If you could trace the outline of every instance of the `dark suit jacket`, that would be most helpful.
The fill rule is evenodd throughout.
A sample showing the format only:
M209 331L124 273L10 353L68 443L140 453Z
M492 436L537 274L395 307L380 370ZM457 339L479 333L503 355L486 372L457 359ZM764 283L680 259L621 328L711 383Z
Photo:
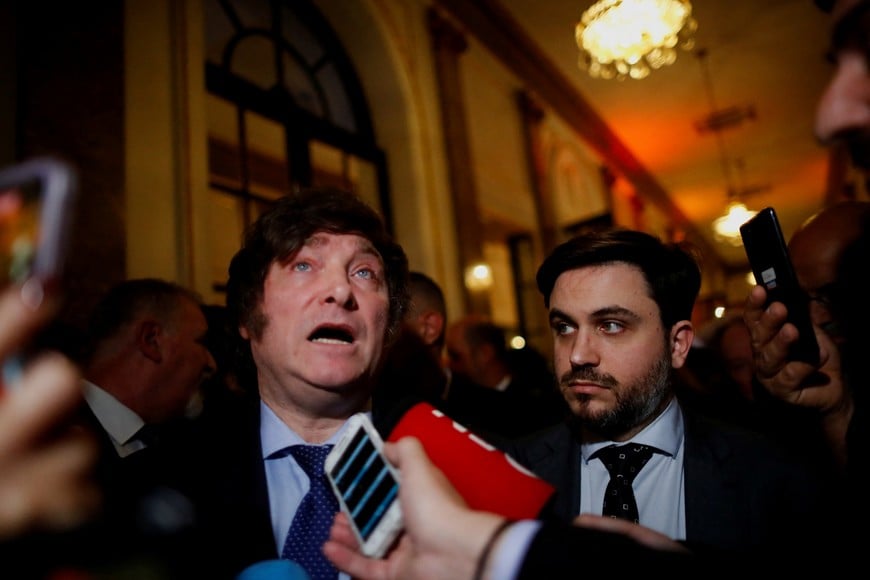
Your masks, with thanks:
M822 502L825 480L795 457L784 453L770 441L757 434L684 411L685 425L685 508L687 543L692 546L725 550L746 550L791 540L806 541L807 537L817 536L823 519ZM518 442L503 442L502 447L519 462L558 488L546 515L569 521L579 513L580 497L580 443L567 423Z
M668 578L699 578L710 569L702 567L703 560L695 554L683 552L675 552L646 548L619 534L602 533L558 522L545 522L535 536L521 564L517 580L562 579L575 579L581 577L605 577L627 578L630 572L638 573L638 578L648 576L652 570L666 571Z
M234 405L217 407L174 433L176 438L122 459L118 458L106 436L103 447L115 457L103 459L108 481L116 489L112 503L132 515L112 524L108 531L117 536L106 538L120 544L132 544L133 553L125 557L132 563L142 562L159 567L161 577L169 580L193 578L234 579L241 570L254 563L278 558L272 528L265 471L260 442L260 405L257 396L249 396L236 400ZM151 521L144 529L136 511L140 506L151 512ZM168 531L155 528L161 525L161 518L165 524L180 520L184 524L178 529ZM129 483L136 494L121 493L121 482Z
M123 495L129 498L136 494L146 493L149 488L158 484L163 474L159 472L160 454L153 445L122 458L117 453L109 435L104 429L94 413L86 403L82 403L76 417L76 422L94 434L99 446L99 457L97 472L105 491L111 495Z
M39 533L24 538L1 556L7 568L15 578L48 578L56 575L53 571L64 569L78 571L85 575L125 578L140 575L146 570L160 571L160 577L169 580L197 577L202 568L192 527L191 504L179 491L171 486L175 474L173 465L159 443L123 458L119 457L108 435L83 400L78 410L70 419L75 426L90 433L98 443L98 457L94 475L102 493L101 509L82 525L61 533ZM170 447L179 442L170 436L165 439Z
M646 548L621 535L603 533L557 522L545 522L531 543L520 565L516 580L537 580L544 577L548 580L573 579L583 576L629 578L633 573L640 577L649 576L650 571L665 571L669 579L685 578L692 580L705 577L724 578L745 576L750 569L753 576L777 578L805 576L808 569L816 569L821 566L845 575L864 561L861 550L843 550L842 545L835 542L818 544L814 541L811 549L802 550L792 545L767 546L763 549L740 553L724 550L677 552ZM822 530L823 535L830 530Z
M184 445L178 446L175 460L176 484L193 503L196 534L196 541L192 551L201 553L203 577L218 578L233 578L244 568L256 562L278 558L273 535L265 471L260 440L259 399L253 396L240 402L235 408L212 414L197 426Z

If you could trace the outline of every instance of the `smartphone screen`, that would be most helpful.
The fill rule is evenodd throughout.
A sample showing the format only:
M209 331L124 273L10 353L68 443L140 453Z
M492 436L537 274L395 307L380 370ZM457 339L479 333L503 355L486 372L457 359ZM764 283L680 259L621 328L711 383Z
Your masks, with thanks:
M0 283L4 286L11 282L23 282L31 271L38 240L39 223L42 201L39 182L31 179L28 183L23 183L16 186L0 189L0 262L0 272L2 276Z
M0 170L0 291L12 284L22 285L34 276L43 280L60 278L65 260L72 221L73 198L76 194L76 176L71 166L55 158L35 158ZM22 373L23 355L9 355L0 366L0 379L6 388L15 388Z
M381 453L382 443L377 433L364 415L355 415L352 419L347 433L331 452L326 464L327 475L344 510L351 520L363 552L368 555L378 557L383 554L401 529L401 514L398 502L398 483L395 471Z
M789 359L803 361L814 365L819 363L819 349L810 317L808 296L800 287L795 273L775 210L769 207L762 210L740 227L743 244L757 283L765 287L767 294L767 303L778 301L786 306L788 313L788 321L795 325L799 332L799 339L790 346Z
M22 283L33 275L46 278L59 276L66 253L72 209L72 199L75 193L75 182L72 168L56 159L41 158L32 160L0 170L0 289L11 283Z

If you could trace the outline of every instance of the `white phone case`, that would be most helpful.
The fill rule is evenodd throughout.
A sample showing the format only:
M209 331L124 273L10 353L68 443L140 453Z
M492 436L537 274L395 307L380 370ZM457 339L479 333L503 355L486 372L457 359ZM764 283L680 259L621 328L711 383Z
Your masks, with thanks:
M343 510L350 520L363 554L372 557L382 557L404 527L398 496L398 472L387 460L382 453L383 442L366 415L361 413L351 417L346 431L327 457L325 465L326 474Z

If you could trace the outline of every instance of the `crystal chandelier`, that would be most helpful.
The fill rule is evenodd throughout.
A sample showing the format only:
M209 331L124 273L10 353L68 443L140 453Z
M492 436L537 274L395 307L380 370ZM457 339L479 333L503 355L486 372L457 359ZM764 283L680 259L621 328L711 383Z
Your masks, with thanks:
M595 78L641 79L649 75L650 71L676 62L676 49L690 50L694 45L694 34L697 28L697 23L692 16L692 8L689 0L600 0L584 12L575 29L575 39L581 51L579 66Z

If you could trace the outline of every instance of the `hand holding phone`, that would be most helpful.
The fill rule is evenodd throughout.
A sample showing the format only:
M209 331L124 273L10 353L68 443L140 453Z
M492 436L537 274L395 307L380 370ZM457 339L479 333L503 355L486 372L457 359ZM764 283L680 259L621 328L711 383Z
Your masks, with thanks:
M349 418L347 430L326 458L325 471L342 509L348 517L363 554L372 557L382 557L403 528L403 520L398 498L398 471L391 465L382 452L383 442L366 414L359 413Z
M783 303L787 309L787 321L795 325L799 333L798 340L791 344L788 356L789 360L801 361L818 366L820 356L818 345L810 316L808 296L799 285L775 210L771 207L766 207L740 227L743 244L757 283L765 287L767 294L767 305L774 301Z

